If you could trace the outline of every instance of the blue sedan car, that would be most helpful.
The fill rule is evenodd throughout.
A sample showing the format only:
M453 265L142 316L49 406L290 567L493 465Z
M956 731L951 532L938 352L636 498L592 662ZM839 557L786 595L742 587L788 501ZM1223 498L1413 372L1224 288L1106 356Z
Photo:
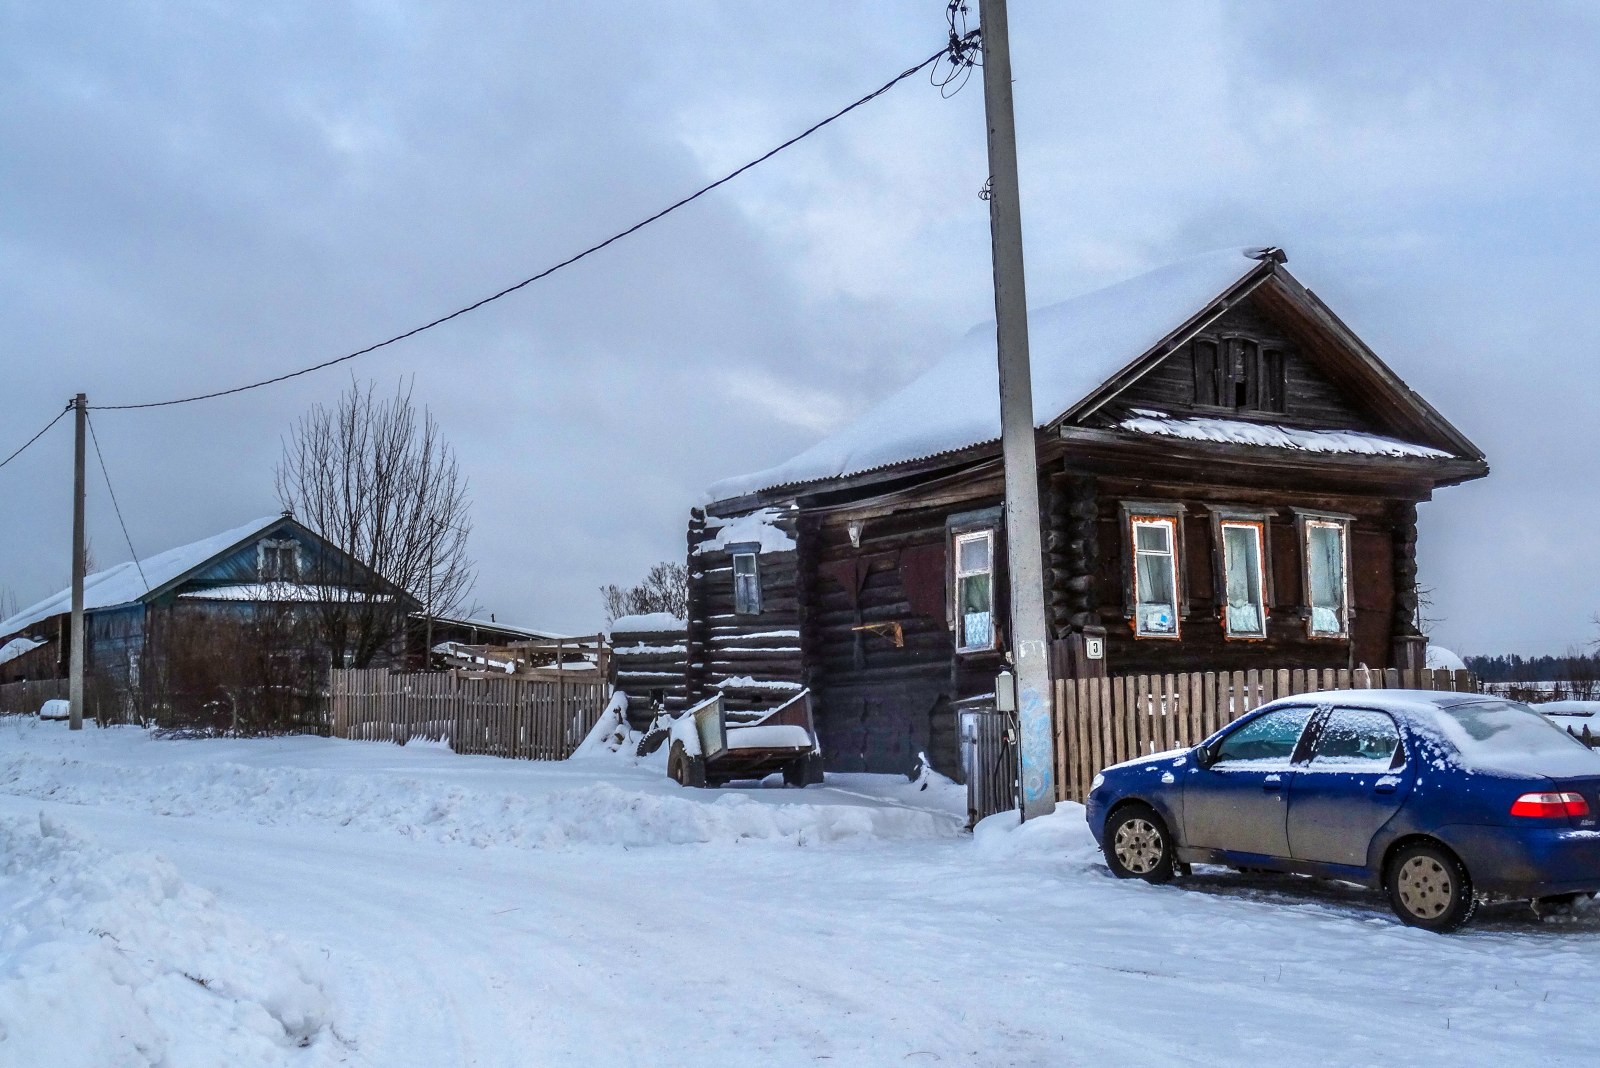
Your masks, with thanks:
M1407 924L1445 933L1467 923L1480 900L1571 898L1600 891L1600 751L1590 749L1522 704L1461 693L1368 690L1323 692L1282 699L1247 714L1197 747L1134 760L1105 769L1096 777L1086 804L1086 819L1114 875L1164 883L1199 862L1347 880L1386 891L1396 914Z

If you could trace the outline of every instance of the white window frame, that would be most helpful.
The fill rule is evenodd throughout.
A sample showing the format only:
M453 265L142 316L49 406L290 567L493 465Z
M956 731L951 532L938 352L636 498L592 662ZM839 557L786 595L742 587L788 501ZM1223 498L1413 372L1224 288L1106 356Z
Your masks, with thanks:
M732 554L732 564L734 611L735 615L760 615L762 611L762 594L760 574L759 555L757 551L740 551ZM750 562L751 595L752 603L741 607L740 584L741 575L739 561L747 558Z
M953 559L954 581L952 585L952 617L957 639L957 653L967 653L991 651L996 648L997 637L995 534L994 529L982 529L954 533ZM989 578L989 640L982 644L969 644L964 641L966 634L962 609L962 579L984 575ZM988 567L980 569L963 569L961 565L961 548L963 543L981 541L986 544Z
M1176 516L1153 515L1133 513L1129 516L1128 532L1132 573L1131 585L1134 635L1138 638L1161 639L1180 639L1182 627L1182 603L1180 599L1180 525ZM1145 631L1140 605L1159 602L1146 600L1142 595L1139 562L1141 555L1167 556L1171 562L1169 600L1173 613L1173 629L1169 632ZM1168 538L1168 552L1164 554L1139 549L1138 532L1141 527L1161 527L1166 529Z
M1303 557L1303 576L1307 634L1310 639L1333 640L1349 639L1351 633L1352 607L1350 521L1340 517L1307 515L1302 518L1301 548ZM1338 532L1341 552L1340 569L1341 601L1338 611L1339 630L1319 630L1316 625L1316 611L1312 583L1312 532L1318 529L1331 529Z
M1268 585L1266 567L1266 525L1261 519L1223 518L1218 521L1218 551L1221 557L1221 582L1217 599L1222 611L1225 638L1237 640L1264 640L1268 635ZM1227 534L1228 528L1242 528L1252 531L1258 591L1257 614L1259 628L1252 630L1236 629L1228 601L1228 585L1230 561Z
M258 573L263 583L274 582L299 582L302 574L302 560L300 546L295 539L265 539L258 543ZM292 575L269 574L267 563L270 554L284 551L289 551L292 565Z

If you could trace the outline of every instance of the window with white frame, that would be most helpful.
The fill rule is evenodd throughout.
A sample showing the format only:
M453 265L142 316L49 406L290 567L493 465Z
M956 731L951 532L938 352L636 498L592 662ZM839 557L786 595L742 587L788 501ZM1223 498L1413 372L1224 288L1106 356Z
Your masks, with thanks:
M290 538L282 540L264 540L258 544L258 563L259 573L262 581L297 581L300 575L299 544Z
M1347 524L1342 520L1309 518L1304 523L1307 603L1309 610L1308 628L1311 637L1342 637L1348 635L1349 621L1348 541Z
M1175 517L1133 515L1130 520L1133 551L1134 624L1136 635L1152 637L1177 637L1179 633L1178 567L1176 551L1178 523Z
M1229 637L1262 638L1266 636L1266 608L1264 573L1264 524L1258 521L1236 520L1221 520L1220 525L1225 600L1223 610L1225 632Z
M757 554L752 552L741 552L733 555L733 570L735 613L742 615L759 615L762 609L760 580Z
M995 647L994 615L994 533L991 529L955 535L955 619L958 651L988 650Z

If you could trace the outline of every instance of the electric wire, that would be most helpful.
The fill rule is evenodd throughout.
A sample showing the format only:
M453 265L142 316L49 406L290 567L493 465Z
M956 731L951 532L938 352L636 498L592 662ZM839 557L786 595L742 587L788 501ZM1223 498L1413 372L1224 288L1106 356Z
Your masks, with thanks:
M86 414L86 420L97 459L116 515L129 551L147 594L151 588L148 579L142 569L138 554L133 546L105 464L92 421Z
M758 157L629 227L515 284L417 327L358 350L293 371L237 387L161 401L123 404L94 405L95 410L132 410L166 407L203 401L244 392L285 381L347 361L410 338L444 324L518 291L590 256L656 222L772 158L790 147L887 92L901 82L937 63L955 49L967 54L979 38L979 30L973 30L959 38L952 29L951 41L932 55L903 71L878 88L828 116ZM971 62L969 55L962 68L970 68Z
M72 409L72 404L70 401L65 408L61 411L42 429L15 451L0 462L0 469L14 460L48 432L66 413Z

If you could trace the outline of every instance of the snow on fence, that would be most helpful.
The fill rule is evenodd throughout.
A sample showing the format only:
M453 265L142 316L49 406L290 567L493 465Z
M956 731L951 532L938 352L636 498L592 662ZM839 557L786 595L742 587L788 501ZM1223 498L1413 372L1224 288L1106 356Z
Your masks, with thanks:
M37 713L44 701L52 699L69 699L69 684L67 679L45 679L16 682L0 685L0 714Z
M416 738L445 742L457 753L541 760L565 760L583 740L607 705L611 689L605 679L568 676L559 678L467 678L452 672L394 674L386 669L334 669L331 680L331 734L341 738L405 743Z
M1336 689L1407 689L1479 692L1479 682L1467 671L1439 670L1355 669L1255 669L1245 672L1214 672L1064 680L1056 682L1060 730L1057 737L1057 789L1060 800L1084 801L1092 778L1101 768L1144 755L1194 745L1252 709L1283 696Z

